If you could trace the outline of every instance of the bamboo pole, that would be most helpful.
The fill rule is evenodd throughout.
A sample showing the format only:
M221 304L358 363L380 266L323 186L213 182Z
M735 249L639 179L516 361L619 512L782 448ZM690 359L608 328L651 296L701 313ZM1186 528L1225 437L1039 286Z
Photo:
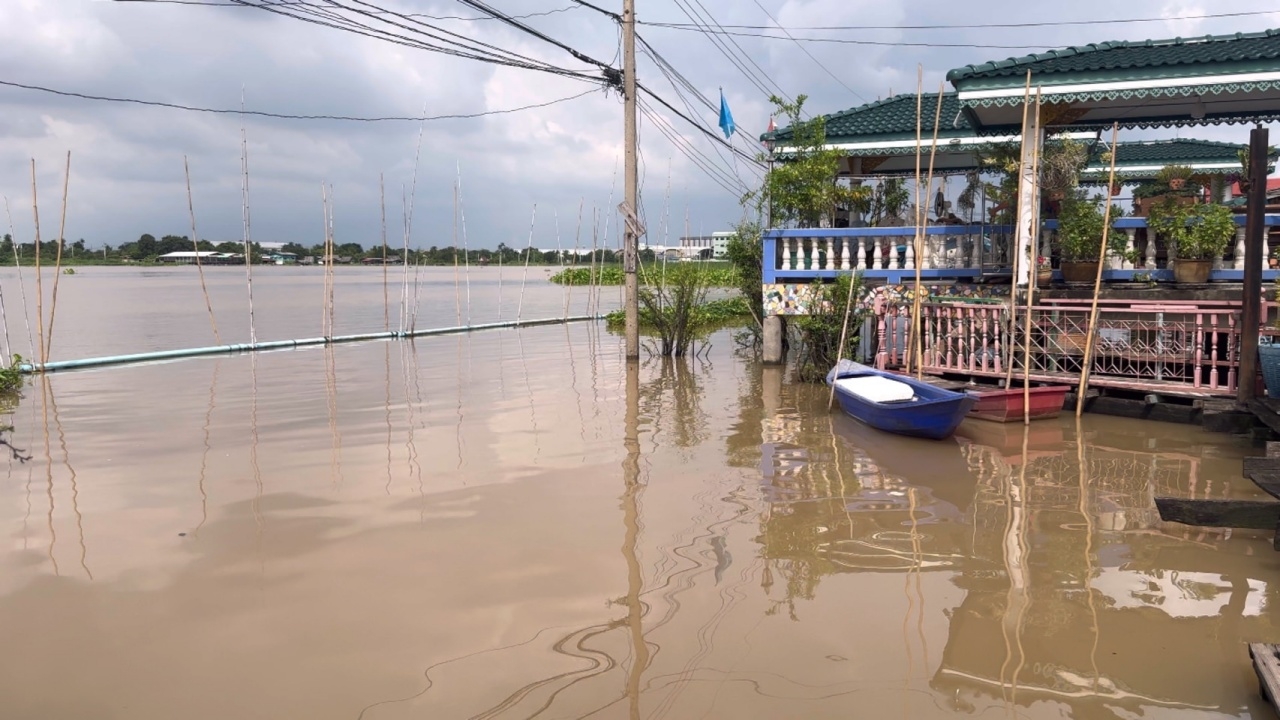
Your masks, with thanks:
M837 351L837 365L841 357L847 338L848 328L850 320L853 297L853 292L856 284L851 274L849 284L849 288L846 299L846 304L840 341ZM834 404L835 384L834 379L830 386L828 405L828 410L831 410Z
M916 251L916 284L913 302L913 317L919 317L922 311L921 267L927 227L925 220L927 213L920 213L921 223L918 233L921 249ZM938 132L941 116L941 111L944 93L944 84L940 83L936 104L934 125L926 185L925 200L928 201L928 195L932 190L932 182L934 173ZM916 347L916 360L915 365L917 379L922 379L923 373L923 336L917 338ZM916 331L920 331L918 320Z
M184 172L188 199L189 215L191 223L192 233L191 237L196 264L203 294L216 343L221 344L220 334L216 324L216 320L212 308L201 261L194 211L193 195L191 185L188 159L184 154Z
M923 73L922 65L918 65L918 75L914 177L915 199L914 237L912 243L912 247L915 258L915 287L914 294L918 297L920 282L919 258L921 244L920 239L921 225L921 194L920 190L921 168ZM915 349L919 342L920 322L914 297L913 297L910 340L905 357L905 368L909 374L913 369L913 362L916 356Z
M384 175L380 173L379 181L380 197L383 276L384 304L384 331L389 329L389 296L387 263L388 255L385 192ZM401 259L407 262L407 258Z
M28 340L28 348L33 360L37 357L37 352L32 336L28 301L21 266L19 248L19 243L17 237L7 194L3 199L8 223L9 231L22 303L22 309L25 329ZM11 354L6 360L12 361L13 358Z
M1102 274L1109 237L1112 204L1108 196L1104 212L1104 222L1100 247L1098 267L1096 274L1080 380L1077 393L1076 416L1081 416L1089 379L1099 308L1099 302ZM1118 123L1113 123L1111 147L1111 159L1108 180L1108 187L1114 184L1118 133Z
M1020 255L1011 251L1010 255L1013 262L1009 306L1009 331L1007 349L1006 373L1004 387L1007 391L1012 388L1016 331L1016 292ZM1022 147L1025 148L1026 138L1028 130L1027 124L1030 101L1031 72L1028 71L1024 92L1023 113L1022 121L1020 130ZM1018 168L1019 184L1023 174L1022 158L1025 153L1020 149ZM1016 242L1016 230L1012 240Z
M51 354L51 350L58 292L61 272L62 253L65 242L65 232L69 187L69 181L71 162L71 152L67 151L59 233L55 264L55 273L51 297L51 307L48 331L46 339L45 358Z
M1036 93L1035 116L1036 135L1033 141L1032 168L1032 197L1035 203L1031 216L1031 234L1032 238L1025 261L1029 263L1028 285L1026 291L1026 309L1024 321L1023 350L1023 379L1024 425L1030 425L1030 366L1032 319L1032 310L1036 286L1035 273L1039 248L1040 220L1040 163L1042 144L1040 131L1041 91L1038 87Z
M36 173L36 162L33 157L31 162L32 176L32 196L35 233L34 237L36 288L37 330L37 354L42 365L47 362L44 337L42 274L40 253L41 249L41 237L39 221Z

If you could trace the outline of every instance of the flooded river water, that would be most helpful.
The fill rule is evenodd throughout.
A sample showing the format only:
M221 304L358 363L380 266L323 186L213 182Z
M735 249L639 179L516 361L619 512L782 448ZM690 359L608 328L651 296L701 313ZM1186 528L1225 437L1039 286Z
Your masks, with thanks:
M624 364L619 339L588 323L57 373L31 385L9 416L11 442L30 460L8 459L0 489L0 718L778 718L1012 716L1036 718L1267 717L1242 642L1280 640L1279 558L1266 533L1205 531L1159 522L1153 496L1258 497L1239 472L1245 443L1194 428L1101 417L1040 421L1031 430L967 421L955 439L934 443L881 435L827 409L827 392L759 365L722 331L699 358ZM211 329L191 273L91 268L63 279L53 359L210 344ZM255 277L255 307L262 339L314 336L319 325L320 272L290 267ZM339 272L337 319L341 333L382 330L381 270ZM211 293L224 335L247 332L234 296L237 277L220 268ZM526 289L524 317L561 315L565 290L541 282ZM420 315L418 327L454 324L452 270L431 276L448 297ZM473 321L498 319L495 289L473 274ZM26 343L14 310L13 275L1 275L15 348ZM514 317L519 275L508 271L502 316ZM580 288L569 313L587 308Z

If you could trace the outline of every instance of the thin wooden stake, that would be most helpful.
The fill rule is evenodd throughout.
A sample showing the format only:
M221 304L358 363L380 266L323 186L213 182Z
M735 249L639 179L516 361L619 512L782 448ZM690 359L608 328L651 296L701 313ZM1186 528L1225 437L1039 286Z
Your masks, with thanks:
M55 273L51 299L51 308L49 324L46 342L45 354L46 358L51 354L51 350L60 278L63 246L65 245L65 228L68 199L71 158L71 152L68 150L66 162L59 234L55 265Z
M1036 287L1034 270L1037 266L1036 261L1039 249L1040 219L1040 177L1041 135L1039 131L1041 108L1041 90L1037 87L1035 110L1035 124L1037 128L1036 136L1033 141L1032 168L1033 179L1032 188L1032 196L1035 200L1032 216L1032 235L1034 242L1029 244L1027 260L1029 269L1026 308L1024 323L1023 362L1023 379L1024 425L1030 425L1030 361L1033 299Z
M384 331L389 331L389 296L387 263L388 255L385 192L384 176L381 172L379 178L380 200L383 275L384 293ZM407 262L407 257L402 260Z
M1013 273L1011 283L1009 302L1008 339L1006 346L1007 353L1006 372L1004 386L1005 391L1012 389L1012 382L1015 359L1014 353L1016 349L1016 316L1017 312L1016 293L1020 254L1013 252L1011 247L1010 254ZM1025 146L1028 129L1027 125L1030 102L1031 72L1028 70L1024 95L1023 108L1018 169L1019 183L1023 175L1022 159L1025 155ZM1016 243L1017 234L1015 230L1012 242ZM1016 216L1014 226L1016 229Z
M34 343L31 328L29 313L28 298L21 268L19 246L8 198L4 195L4 200L6 215L10 232L11 243L13 251L21 296L24 324L28 340L28 348L33 360L37 357L38 352ZM12 360L11 356L5 360Z
M921 194L920 190L921 168L923 73L922 65L918 65L918 76L915 151L914 186L915 194L915 211L914 226L915 230L912 247L915 258L915 296L919 296L920 275L919 264L921 221ZM920 340L920 321L916 307L915 299L913 296L910 339L905 359L905 368L909 374L916 356L915 349Z
M39 219L36 174L36 162L34 157L31 162L32 174L32 194L35 236L34 241L36 281L37 328L38 356L42 369L47 359L45 341L43 311L42 275L41 262L41 237Z
M186 180L186 186L188 198L189 214L192 231L191 237L195 259L201 286L216 343L221 344L220 334L216 322L205 280L200 255L194 210L193 197L190 176L188 158L184 154L184 173Z
M1084 399L1087 393L1099 309L1099 300L1103 268L1109 239L1111 209L1112 204L1109 196L1105 198L1104 222L1099 257L1098 269L1096 274L1087 333L1084 357L1077 397L1076 416L1080 417L1083 411ZM1111 158L1108 181L1108 187L1114 184L1118 134L1118 123L1113 123L1113 129L1111 147Z
M847 294L845 311L839 345L837 349L837 364L843 353L848 331L852 306L854 288L856 284L852 275L850 275L849 290ZM828 410L832 409L834 403L835 383L833 382L830 387L828 406Z
M927 213L920 213L921 225L918 231L920 246L916 254L916 284L915 297L913 303L913 317L919 317L922 312L921 264L925 242L927 225L925 221ZM926 186L925 201L928 202L928 193L932 190L938 134L941 116L941 111L944 93L944 85L940 83L936 102L934 126ZM923 379L923 335L916 342L916 371L917 379ZM917 332L921 332L920 324L917 320Z

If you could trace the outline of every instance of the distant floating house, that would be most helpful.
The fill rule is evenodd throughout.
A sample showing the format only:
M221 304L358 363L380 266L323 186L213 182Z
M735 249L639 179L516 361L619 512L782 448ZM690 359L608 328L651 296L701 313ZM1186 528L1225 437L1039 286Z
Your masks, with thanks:
M199 263L213 265L242 264L244 260L243 254L235 253L225 253L213 251L177 251L158 256L157 261L162 263L187 265Z

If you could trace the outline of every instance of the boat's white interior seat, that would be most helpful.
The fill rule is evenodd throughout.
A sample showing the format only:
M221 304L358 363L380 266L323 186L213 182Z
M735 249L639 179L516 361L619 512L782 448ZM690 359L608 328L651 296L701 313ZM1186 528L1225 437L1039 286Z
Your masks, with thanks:
M843 378L836 381L836 387L870 402L881 403L905 402L914 399L915 395L914 389L906 383L881 376L872 375L859 377Z

